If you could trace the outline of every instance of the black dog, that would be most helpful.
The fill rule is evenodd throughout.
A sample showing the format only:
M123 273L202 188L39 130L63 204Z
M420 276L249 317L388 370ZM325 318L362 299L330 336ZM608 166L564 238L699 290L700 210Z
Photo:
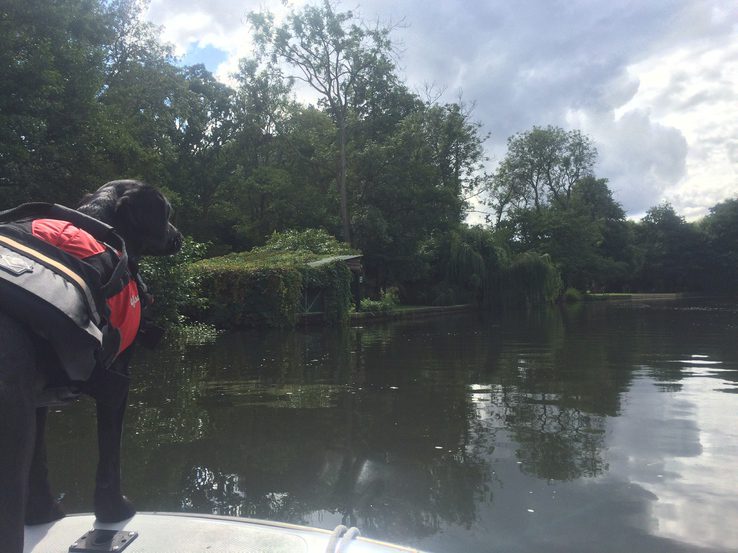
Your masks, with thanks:
M22 553L23 547L23 525L50 522L64 516L51 491L48 481L44 430L48 407L37 407L46 387L69 384L48 344L15 319L12 314L0 312L0 469L0 547L2 551ZM129 256L133 262L143 255L168 255L178 252L182 243L182 234L169 222L171 206L164 196L151 186L132 180L120 180L108 183L84 198L78 210L111 225L125 241ZM128 391L127 367L134 348L130 347L119 354L111 367L95 369L87 382L77 383L82 392L96 399L99 455L94 498L94 509L97 519L103 522L114 522L130 518L135 512L133 505L120 491L120 458L121 436Z

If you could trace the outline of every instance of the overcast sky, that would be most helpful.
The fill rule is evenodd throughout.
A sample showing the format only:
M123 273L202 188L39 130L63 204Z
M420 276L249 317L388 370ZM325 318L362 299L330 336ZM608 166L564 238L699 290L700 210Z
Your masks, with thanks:
M738 195L738 5L730 0L367 0L360 3L342 2L338 9L355 11L366 21L399 26L392 35L400 47L398 69L412 90L422 91L428 83L444 92L443 100L454 101L460 98L476 105L474 116L492 136L487 143L491 168L504 156L506 137L538 125L580 129L594 140L600 153L596 176L608 178L615 197L631 217L640 216L650 207L664 200L671 202L680 214L691 220L704 215L713 204ZM250 0L151 0L147 18L163 27L162 39L174 44L184 63L203 63L223 81L235 70L238 58L251 55L253 47L245 16L249 11L269 8L278 16L306 3Z

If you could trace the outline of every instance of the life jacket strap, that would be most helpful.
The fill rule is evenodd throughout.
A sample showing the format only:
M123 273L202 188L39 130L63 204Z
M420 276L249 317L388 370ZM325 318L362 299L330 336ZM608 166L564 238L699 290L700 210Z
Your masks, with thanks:
M113 295L111 291L116 289L120 281L125 278L128 271L129 260L124 240L111 226L86 214L59 204L44 202L28 202L14 208L0 212L0 224L30 218L46 218L64 220L87 232L97 240L105 243L116 249L119 254L119 259L108 281L103 283L101 289L103 294L107 297Z

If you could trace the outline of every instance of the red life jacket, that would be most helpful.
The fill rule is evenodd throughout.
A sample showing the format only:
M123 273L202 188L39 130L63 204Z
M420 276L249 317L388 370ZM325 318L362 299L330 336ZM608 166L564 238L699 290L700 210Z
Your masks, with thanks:
M97 240L87 232L66 221L54 219L36 219L31 222L32 235L94 266L106 281L118 262L118 254L109 246ZM141 320L141 305L138 288L135 280L129 276L127 283L113 295L105 298L110 311L109 323L118 332L120 340L118 355L132 344L138 332Z

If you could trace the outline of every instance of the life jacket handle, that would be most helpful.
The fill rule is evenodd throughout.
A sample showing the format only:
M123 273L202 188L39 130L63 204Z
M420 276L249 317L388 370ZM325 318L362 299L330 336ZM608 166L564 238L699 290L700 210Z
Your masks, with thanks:
M111 226L86 214L59 204L44 202L28 202L14 208L0 212L0 223L11 222L28 218L48 218L66 221L87 232L97 240L105 243L116 249L119 253L119 259L108 282L102 284L102 293L107 297L111 296L110 290L115 288L117 283L123 279L128 269L128 256L124 240Z

